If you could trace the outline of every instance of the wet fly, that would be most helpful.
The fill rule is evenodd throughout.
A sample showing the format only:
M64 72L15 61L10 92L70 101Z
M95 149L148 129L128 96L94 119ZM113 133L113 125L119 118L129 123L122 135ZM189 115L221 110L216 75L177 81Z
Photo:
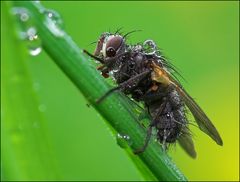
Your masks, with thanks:
M196 153L189 128L189 121L186 115L187 110L190 110L200 130L201 130L209 136L219 145L223 145L222 139L215 127L207 116L199 106L187 92L183 88L175 75L179 74L175 68L162 54L153 40L146 40L145 42L134 45L127 45L126 40L127 36L134 31L128 33L124 35L120 34L118 31L114 33L105 32L101 35L97 43L96 49L93 54L90 53L85 50L84 52L94 59L100 62L102 64L98 68L104 77L108 77L111 72L118 86L110 90L96 102L100 102L115 91L120 91L129 96L137 102L142 102L145 108L151 117L151 121L148 127L144 145L134 152L137 154L144 152L151 138L153 128L155 128L157 132L157 140L165 147L172 143L178 141L180 145L190 156L194 158L196 157Z

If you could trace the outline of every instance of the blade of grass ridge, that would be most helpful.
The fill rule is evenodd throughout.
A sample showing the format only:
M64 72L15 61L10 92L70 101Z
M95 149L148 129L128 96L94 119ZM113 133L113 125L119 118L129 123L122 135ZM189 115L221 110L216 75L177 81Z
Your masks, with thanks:
M135 150L141 146L142 146L145 139L146 131L139 124L133 106L126 101L121 94L113 94L98 106L95 101L110 89L110 87L106 82L99 74L94 66L78 47L68 34L47 16L45 8L39 3L22 1L23 2L13 2L17 6L21 6L28 9L31 17L34 20L44 49L59 67L70 79L83 94L87 99L106 120L117 133L123 134L127 134L130 138L132 142L130 146L132 150ZM162 149L159 144L152 140L145 152L137 156L135 155L131 155L132 158L139 158L147 167L155 177L156 179L166 181L186 181L185 177Z
M47 134L47 130L44 125L45 120L39 110L39 105L36 94L33 88L33 84L26 65L27 51L23 42L18 39L16 35L16 26L13 17L10 13L10 4L6 2L1 2L1 37L3 43L1 47L1 100L1 152L1 180L5 181L20 180L54 180L59 179L58 171L56 165L49 139Z

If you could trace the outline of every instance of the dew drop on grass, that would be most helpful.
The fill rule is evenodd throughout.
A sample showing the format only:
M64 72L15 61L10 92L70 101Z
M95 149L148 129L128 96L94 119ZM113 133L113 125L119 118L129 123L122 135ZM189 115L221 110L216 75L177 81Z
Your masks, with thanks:
M41 46L41 42L39 38L38 37L36 28L32 27L31 27L26 31L28 40L27 45L28 43L27 47L28 45L29 54L33 56L36 56L40 54L42 50Z
M60 16L56 11L48 9L45 9L43 13L46 15L45 24L49 29L52 33L53 34L57 37L61 37L65 35L65 32L63 31L64 25L62 20Z
M130 137L128 135L124 135L119 133L116 135L117 144L122 148L126 148L129 147L132 143Z
M19 27L18 33L21 40L25 41L30 55L35 56L39 55L40 54L42 50L41 45L41 41L37 33L38 33L36 28L34 27L34 23L32 19L31 18L29 11L26 8L22 7L13 7L11 10L12 13L16 16Z
M21 21L25 22L28 21L29 17L30 16L26 13L24 12L22 13L21 13L20 17Z
M36 47L38 48L29 48L29 51L30 55L35 56L39 55L41 53L42 49L41 47Z

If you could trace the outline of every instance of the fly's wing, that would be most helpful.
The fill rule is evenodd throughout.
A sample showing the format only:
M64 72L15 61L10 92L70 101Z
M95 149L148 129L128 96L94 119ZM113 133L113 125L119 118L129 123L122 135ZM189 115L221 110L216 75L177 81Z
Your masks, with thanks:
M178 86L177 85L177 90L178 90L180 95L181 95L183 100L193 115L200 129L201 130L211 137L218 145L223 145L223 142L217 130L210 120L203 111L193 99L194 98L191 98L187 92Z
M183 132L182 133L178 138L178 142L180 145L185 151L185 152L193 158L196 158L197 154L195 150L193 141L191 135L188 130L188 128L183 128Z
M154 63L152 65L153 69L152 76L152 80L159 82L166 85L170 85L174 86L189 109L193 115L200 129L201 130L211 137L217 144L222 145L223 145L222 139L221 138L218 132L210 120L203 111L188 93L182 88L181 87L181 86L171 75L158 65Z

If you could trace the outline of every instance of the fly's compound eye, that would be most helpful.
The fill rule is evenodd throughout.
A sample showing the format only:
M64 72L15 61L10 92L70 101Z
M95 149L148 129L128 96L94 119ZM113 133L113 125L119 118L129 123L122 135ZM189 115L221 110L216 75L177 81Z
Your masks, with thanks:
M103 47L103 53L107 55L103 55L106 57L112 57L116 56L117 52L121 49L124 42L122 41L124 40L122 36L116 35L112 35L108 37L107 37L106 41Z
M116 55L116 51L113 47L109 47L108 49L107 47L106 54L108 57L114 57Z

